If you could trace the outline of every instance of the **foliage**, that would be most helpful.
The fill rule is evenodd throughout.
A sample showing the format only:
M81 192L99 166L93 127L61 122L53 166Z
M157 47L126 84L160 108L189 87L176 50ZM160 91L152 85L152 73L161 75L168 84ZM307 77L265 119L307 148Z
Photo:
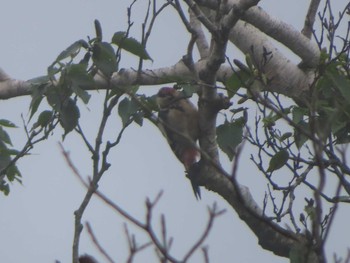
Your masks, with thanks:
M16 181L21 182L21 174L18 169L15 162L16 160L11 157L18 155L19 152L16 150L8 147L12 147L12 143L9 135L4 128L17 128L15 124L8 120L2 119L0 121L0 191L7 195L9 194L10 190L9 184L6 182L5 178L10 182Z

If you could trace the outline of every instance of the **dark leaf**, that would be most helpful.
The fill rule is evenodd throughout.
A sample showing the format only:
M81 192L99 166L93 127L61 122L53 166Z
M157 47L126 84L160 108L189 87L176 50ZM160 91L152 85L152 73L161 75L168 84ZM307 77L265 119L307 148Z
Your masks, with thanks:
M91 97L91 95L86 91L81 88L79 87L81 86L73 85L72 84L72 89L75 94L86 104L88 103Z
M50 79L48 75L47 77L46 75L44 76L40 76L26 81L29 83L36 86L48 83Z
M146 97L141 97L142 104L146 107L149 112L156 111L158 110L158 105L156 101L156 99L157 95L152 95L154 96Z
M235 152L235 148L240 144L242 140L244 123L241 123L243 122L237 120L236 122L229 122L227 121L223 124L218 126L217 129L217 142L220 148L228 157L231 161L233 159Z
M88 45L85 40L78 40L72 44L66 49L60 53L56 59L56 62L58 62L67 58L70 57L74 58L79 52L81 48L81 47L85 47Z
M62 106L60 112L60 122L65 131L65 134L67 134L73 130L77 125L79 120L80 114L79 109L73 99L68 99Z
M83 66L87 67L89 62L91 58L91 54L90 52L86 52L83 58L83 60L82 58L79 62L80 65L85 65Z
M251 78L250 74L243 70L238 71L240 72L236 72L231 75L231 77L229 77L225 83L225 85L227 92L229 98L233 97L241 87L252 85L251 84L247 82L249 82Z
M299 129L294 128L294 137L295 143L298 149L302 149L301 148L304 144L309 138L302 132L303 130L307 131L309 130L309 126L307 122L301 121L298 125Z
M21 174L18 169L17 166L12 164L12 165L9 166L6 171L7 178L8 178L10 182L14 181L15 179L20 182L21 182L19 178L21 177Z
M287 150L282 150L278 152L270 159L268 170L267 168L267 172L271 172L279 169L283 167L287 162L289 158L289 154Z
M151 60L153 61L145 49L142 44L135 39L130 37L126 37L126 32L119 32L115 33L112 39L112 43L116 44L118 47L127 51L145 60Z
M8 120L4 119L0 119L0 126L2 126L10 128L17 128L17 126L15 124Z
M53 112L48 110L42 112L41 113L38 118L38 120L36 124L38 125L36 126L46 127L50 122L52 118L53 114Z
M143 124L144 115L143 111L139 111L133 115L133 119L135 123L136 123L140 126L144 125Z
M61 97L62 97L59 92L59 87L54 87L56 88L49 89L47 93L46 94L46 99L49 104L54 110L59 111L60 111L61 107Z
M96 66L104 75L109 77L114 72L117 70L117 62L114 49L113 48L109 43L105 42L98 42L94 44L93 49L93 53L92 57L93 61Z
M102 41L102 28L100 23L96 18L94 21L96 36L96 38L98 41Z
M32 120L31 119L36 112L41 103L42 100L44 96L45 90L46 92L47 86L45 85L39 85L37 86L35 85L31 87L32 91L31 95L32 99L30 105L30 118L28 119Z
M10 156L6 153L4 153L1 149L0 154L0 174L4 172L1 172L8 166L11 161L11 160Z
M19 154L20 152L20 151L13 149L4 148L0 148L0 155L14 156ZM29 155L28 153L27 155Z
M129 124L131 118L139 109L139 107L137 103L133 100L127 99L129 98L124 98L119 104L118 109L118 113L122 120L123 126L125 126Z
M4 193L5 197L6 196L9 194L10 190L10 189L8 184L4 182L0 182L0 191Z
M86 68L84 64L73 64L75 65L70 65L67 70L67 74L66 77L72 84L71 89L72 87L73 92L86 104L87 104L91 96L91 95L87 93L84 89L89 89L95 85L95 83L92 76L87 73Z
M225 83L225 85L227 92L229 98L232 98L237 92L240 87L242 87L242 83L240 79L236 73L235 73L230 76Z
M0 126L0 141L1 141L9 145L13 145L12 144L11 140L7 132Z
M193 94L197 92L198 89L197 86L189 83L179 83L174 86L175 89L182 89L182 93L184 97L192 97Z
M53 77L58 73L62 71L62 67L61 62L60 64L59 62L60 66L58 66L54 64L50 65L47 69L48 75L49 77Z
M283 141L289 138L294 134L290 132L287 132L285 133L281 136L279 138L280 141Z
M306 109L299 107L294 107L292 111L292 119L295 124L298 124L303 120L304 116L308 114L307 109Z
M333 83L335 86L340 92L347 102L349 105L350 103L350 80L345 77L345 76L340 74L337 72L327 72L326 75Z

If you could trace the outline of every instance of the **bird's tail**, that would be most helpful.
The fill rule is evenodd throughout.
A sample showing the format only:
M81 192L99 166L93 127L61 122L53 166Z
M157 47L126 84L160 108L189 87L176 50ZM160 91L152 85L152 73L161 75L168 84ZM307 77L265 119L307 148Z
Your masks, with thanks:
M190 166L187 172L187 176L191 182L192 188L195 196L197 200L200 200L201 198L201 194L200 187L198 183L199 169L199 162L196 162Z
M192 180L191 179L191 183L194 194L197 200L200 200L201 198L201 193L199 185L198 185Z

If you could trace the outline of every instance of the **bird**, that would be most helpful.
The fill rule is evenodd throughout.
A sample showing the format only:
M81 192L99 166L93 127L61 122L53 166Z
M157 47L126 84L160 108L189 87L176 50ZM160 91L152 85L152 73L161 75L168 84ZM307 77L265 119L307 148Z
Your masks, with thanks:
M159 127L162 131L175 155L184 166L192 185L192 186L196 200L201 199L201 194L199 185L193 180L193 171L197 171L197 162L200 156L196 142L199 138L199 114L197 109L191 101L178 90L170 87L163 87L157 92L156 101L159 109L158 116L160 120Z

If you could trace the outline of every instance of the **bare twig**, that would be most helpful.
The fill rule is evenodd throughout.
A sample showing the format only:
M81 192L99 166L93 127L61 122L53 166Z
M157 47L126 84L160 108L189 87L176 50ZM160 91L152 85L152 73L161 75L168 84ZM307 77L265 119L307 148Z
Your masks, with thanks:
M184 257L182 262L186 262L193 254L196 250L200 247L207 237L213 225L215 218L225 213L225 210L218 210L217 204L215 202L212 207L208 207L209 216L209 220L205 229L201 236L198 240L190 249Z
M108 262L113 263L115 262L108 254L105 250L100 244L98 241L96 236L95 235L89 222L86 222L85 226L86 226L88 232L94 244L102 255L103 255Z
M135 256L138 252L140 252L145 249L152 245L152 242L148 242L142 245L137 245L137 243L134 235L130 234L126 224L124 224L125 235L126 235L128 241L129 251L129 256L126 262L128 263L132 263Z

